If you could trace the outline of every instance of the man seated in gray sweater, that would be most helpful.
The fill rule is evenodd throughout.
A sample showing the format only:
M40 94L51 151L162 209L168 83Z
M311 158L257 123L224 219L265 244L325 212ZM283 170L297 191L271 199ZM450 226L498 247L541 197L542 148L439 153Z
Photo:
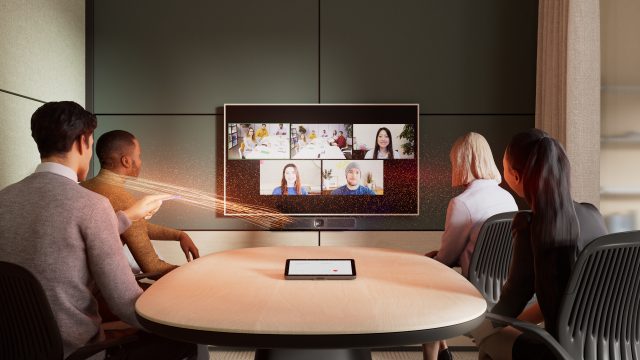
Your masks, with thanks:
M100 289L112 311L129 325L142 329L135 316L134 304L142 292L129 268L119 236L136 220L150 217L159 207L162 200L172 195L158 195L145 197L126 210L115 213L108 200L102 196L79 186L78 182L86 179L92 152L93 132L97 125L97 118L74 102L53 102L41 106L31 117L31 131L41 156L41 163L33 174L19 182L0 190L0 260L20 265L31 271L43 286L62 336L65 358L80 347L104 339L97 303L91 292L96 286ZM130 344L142 344L145 352L149 349L166 347L156 359L179 359L194 356L195 345L173 341L140 331L141 340ZM132 347L128 359L139 358ZM100 360L106 354L102 352L93 357Z

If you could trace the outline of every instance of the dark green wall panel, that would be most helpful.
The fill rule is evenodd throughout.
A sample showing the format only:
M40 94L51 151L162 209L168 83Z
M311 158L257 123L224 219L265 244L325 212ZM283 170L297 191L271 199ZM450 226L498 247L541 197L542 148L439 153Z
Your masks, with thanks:
M534 114L535 96L537 23L538 0L488 0L484 1L466 0L422 0L418 1L354 0L345 1L323 0L321 4L321 102L329 103L419 103L421 114Z
M211 1L135 0L95 1L95 113L219 113L216 109L226 103L305 103L318 102L318 1L281 0L277 1L218 0Z

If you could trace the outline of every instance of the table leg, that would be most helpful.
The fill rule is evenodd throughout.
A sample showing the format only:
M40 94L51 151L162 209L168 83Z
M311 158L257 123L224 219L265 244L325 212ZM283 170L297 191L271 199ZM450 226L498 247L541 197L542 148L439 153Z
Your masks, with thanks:
M370 349L257 349L255 355L255 360L296 360L300 359L309 360L372 360Z

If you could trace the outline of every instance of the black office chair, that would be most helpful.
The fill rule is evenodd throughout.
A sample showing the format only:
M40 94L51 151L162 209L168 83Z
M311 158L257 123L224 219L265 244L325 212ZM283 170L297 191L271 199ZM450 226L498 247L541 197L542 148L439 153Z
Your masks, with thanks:
M468 276L470 281L478 290L483 296L487 302L487 311L489 311L498 303L502 289L507 279L511 263L513 251L513 238L511 234L511 225L513 218L517 212L508 212L495 215L486 220L481 229L478 236L470 264ZM535 303L538 299L534 296L527 306L528 307Z
M63 359L63 348L61 335L44 290L38 279L28 270L18 265L0 261L0 359L34 359L59 360ZM128 335L118 338L104 341L80 348L69 356L66 360L78 360L87 358L111 347L131 342L139 338L135 335ZM138 274L137 279L161 274Z
M604 235L588 244L578 257L565 292L558 316L558 341L543 329L531 323L493 314L487 314L487 319L509 325L537 339L547 345L557 358L567 360L579 359L590 360L603 359L618 360L637 359L640 352L640 231Z

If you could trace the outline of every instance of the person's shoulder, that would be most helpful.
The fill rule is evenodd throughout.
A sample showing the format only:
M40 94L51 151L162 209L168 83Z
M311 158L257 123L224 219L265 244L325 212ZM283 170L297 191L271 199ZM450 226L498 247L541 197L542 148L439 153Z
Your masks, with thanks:
M600 212L593 204L589 203L580 203L574 202L574 208L577 216L581 224L586 220L592 225L596 223L600 225L604 224L604 220Z
M304 195L308 195L308 194L307 190L303 187L301 189L301 194Z
M365 155L365 159L373 159L373 156L374 150L369 150Z
M365 186L361 185L359 185L358 193L363 193L369 195L376 195L375 191Z
M344 192L345 187L346 189L346 185L344 185L336 189L331 192L331 195L342 195Z
M122 186L118 186L101 181L96 176L94 178L80 183L79 185L92 193L98 194L106 198L116 207L118 204L126 208L138 200Z
M577 209L584 209L585 211L594 212L600 213L597 207L591 203L584 202L580 203L574 202L574 207Z
M281 187L277 187L273 190L272 195L282 195L282 192Z

